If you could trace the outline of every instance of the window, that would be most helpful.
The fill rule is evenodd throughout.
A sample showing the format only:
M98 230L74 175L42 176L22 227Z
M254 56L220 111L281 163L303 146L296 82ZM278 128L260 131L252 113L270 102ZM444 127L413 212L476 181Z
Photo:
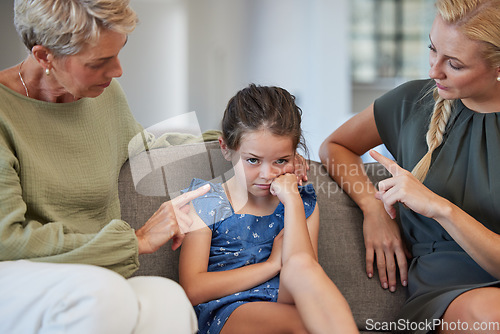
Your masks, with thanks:
M352 83L374 83L385 78L411 79L428 77L428 35L435 15L434 0L353 0L351 11L352 20L351 35Z

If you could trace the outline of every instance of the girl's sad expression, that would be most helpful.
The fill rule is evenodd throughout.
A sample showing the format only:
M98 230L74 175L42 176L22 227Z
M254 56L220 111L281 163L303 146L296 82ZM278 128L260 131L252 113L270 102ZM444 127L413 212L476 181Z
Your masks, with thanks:
M294 169L295 149L292 138L288 136L281 136L275 135L267 130L258 130L245 133L242 138L240 147L233 154L233 163L235 163L235 175L240 185L246 185L249 196L260 197L272 196L270 191L271 184L277 177L286 173L293 173Z

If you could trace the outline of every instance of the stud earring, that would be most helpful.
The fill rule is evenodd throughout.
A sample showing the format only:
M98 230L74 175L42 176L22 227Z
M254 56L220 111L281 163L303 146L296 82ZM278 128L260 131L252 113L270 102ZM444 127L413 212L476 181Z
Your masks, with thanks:
M498 78L497 76L497 81L499 81L500 83L500 75Z
M45 69L45 73L47 76L50 75L50 70L51 69L47 68Z

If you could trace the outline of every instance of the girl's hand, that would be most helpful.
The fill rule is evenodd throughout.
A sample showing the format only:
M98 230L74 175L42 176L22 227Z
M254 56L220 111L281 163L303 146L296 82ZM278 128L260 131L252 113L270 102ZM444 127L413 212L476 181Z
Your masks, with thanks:
M288 200L295 196L299 195L297 178L295 174L287 173L276 177L271 184L270 190L271 194L278 197L283 204Z
M379 182L379 190L376 195L376 198L382 201L386 211L393 220L396 216L396 211L394 206L398 201L413 211L429 218L436 218L440 213L440 209L445 199L437 195L427 188L408 171L400 167L397 163L375 151L371 150L370 155L384 166L394 177Z
M154 252L171 239L173 239L172 248L174 250L180 246L185 236L193 222L189 215L189 203L194 199L207 193L211 186L207 184L195 190L183 194L167 202L163 203L160 207L141 228L136 231L135 233L138 240L139 254L150 253Z
M278 274L281 270L282 264L282 259L283 239L284 229L282 229L279 234L275 237L273 244L273 245L270 256L267 260L267 262L271 263L276 269Z
M298 185L302 185L303 182L307 182L308 178L307 177L307 172L310 168L305 158L299 154L297 154L299 153L295 154L294 167L294 172L297 178Z

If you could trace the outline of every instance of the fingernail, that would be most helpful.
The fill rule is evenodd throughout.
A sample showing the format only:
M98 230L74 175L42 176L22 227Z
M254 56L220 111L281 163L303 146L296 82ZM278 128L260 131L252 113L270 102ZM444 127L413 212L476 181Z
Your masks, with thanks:
M390 288L390 292L395 292L396 291L396 287L395 286L391 286Z
M383 284L383 288L386 289L388 289L388 283L384 282Z
M407 282L405 279L402 283L403 286L407 286Z
M368 273L368 277L371 278L373 277L373 273Z

